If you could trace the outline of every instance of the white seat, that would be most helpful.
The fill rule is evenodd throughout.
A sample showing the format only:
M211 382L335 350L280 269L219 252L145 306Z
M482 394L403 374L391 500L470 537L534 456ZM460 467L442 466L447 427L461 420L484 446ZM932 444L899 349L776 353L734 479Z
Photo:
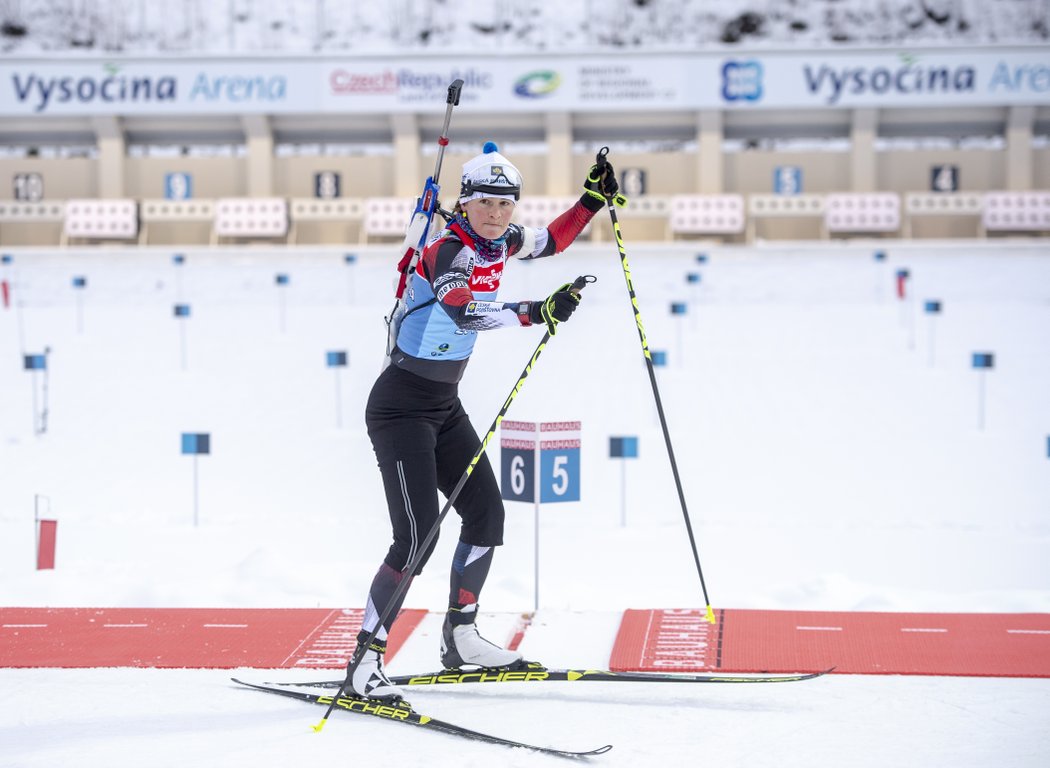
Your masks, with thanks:
M364 208L364 225L362 229L362 235L365 243L370 236L385 237L404 237L416 204L416 200L412 198L386 197L365 199Z
M579 196L526 196L517 202L512 219L514 223L534 228L544 228L560 215L571 208L579 200ZM591 226L589 222L582 231L581 236L589 234Z
M283 237L287 234L289 221L287 201L283 198L222 198L216 201L213 231L213 241L220 237Z
M129 240L137 238L139 229L138 204L134 199L116 198L112 199L71 199L66 202L63 230L63 238L67 243L70 238L91 239L114 239Z
M744 231L745 224L743 196L738 194L708 194L704 195L676 195L671 197L670 206L670 228L672 235L681 234L737 234Z
M1021 231L1030 232L1050 230L1050 191L993 191L985 194L982 221L985 231Z
M825 225L829 233L896 233L901 227L900 197L895 193L877 192L879 193L834 193L827 195L825 203Z

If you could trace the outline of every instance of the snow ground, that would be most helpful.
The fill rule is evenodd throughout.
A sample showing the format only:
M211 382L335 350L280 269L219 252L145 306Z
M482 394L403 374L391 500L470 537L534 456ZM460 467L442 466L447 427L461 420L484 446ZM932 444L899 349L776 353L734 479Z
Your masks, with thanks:
M850 610L1050 612L1047 506L1050 495L1050 263L1043 242L798 244L749 248L632 244L625 225L632 274L650 344L671 357L658 376L711 596L715 607ZM0 268L20 304L0 313L0 601L11 606L359 606L388 536L379 480L361 424L364 398L379 366L392 248L371 247L349 268L340 251L318 249L188 250L180 268L166 249L11 251L14 263ZM413 692L413 704L438 717L501 735L571 748L615 744L601 765L1043 766L1050 755L1050 684L1047 680L837 676L793 685L689 688L580 686ZM510 419L583 420L582 502L541 509L539 613L521 648L529 656L560 665L606 666L616 615L625 608L703 607L615 250L608 244L582 244L546 263L510 265L501 296L533 299L582 272L598 275L577 315L548 346L511 410ZM1 670L0 675L0 766L251 765L267 768L298 760L390 760L412 765L544 765L552 759L457 742L379 722L335 716L320 737L309 732L321 710L229 686L227 670ZM477 428L486 429L530 355L540 333L509 331L481 339L461 392ZM490 627L534 606L533 509L508 503L508 533L482 600ZM414 585L406 606L441 610L455 532L449 520L429 570ZM34 571L33 498L39 493L59 522L56 571ZM32 434L32 376L21 369L21 353L50 351L48 432ZM211 432L213 454L199 459L200 525L193 526L192 459L179 454L180 432ZM425 624L391 665L395 672L434 667L438 640ZM994 351L997 369L987 374L985 428L977 428L979 374L969 366L974 351ZM609 435L638 435L641 456L623 468L606 455ZM351 363L339 380L343 425L337 427L335 374L324 366L325 351L348 349ZM909 302L892 298L894 271L911 270ZM934 320L921 311L925 298L941 298L945 312ZM181 370L179 321L187 332L188 368ZM192 303L188 322L171 317L176 301ZM669 314L671 301L691 301L686 318ZM683 279L689 270L703 273L698 290ZM82 294L70 287L74 274L89 278ZM302 673L251 671L251 679ZM286 289L273 284L277 271L291 275Z

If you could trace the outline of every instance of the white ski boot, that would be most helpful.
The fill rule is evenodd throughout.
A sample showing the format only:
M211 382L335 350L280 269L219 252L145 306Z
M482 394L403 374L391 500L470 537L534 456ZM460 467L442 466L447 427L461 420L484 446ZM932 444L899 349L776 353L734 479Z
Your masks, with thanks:
M360 662L354 671L350 683L350 689L353 694L364 699L379 699L392 701L402 699L402 690L392 683L386 675L383 665L383 655L385 651L385 645L381 646L373 642L365 652Z
M441 660L445 668L450 669L471 665L487 668L508 668L518 666L522 661L522 655L518 652L504 649L481 637L474 622L478 611L474 610L469 612L449 612L446 616L442 631Z

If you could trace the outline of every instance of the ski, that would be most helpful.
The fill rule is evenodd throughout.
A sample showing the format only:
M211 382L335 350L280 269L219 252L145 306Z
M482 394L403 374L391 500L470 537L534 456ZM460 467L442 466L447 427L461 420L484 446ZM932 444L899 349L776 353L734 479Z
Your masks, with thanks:
M802 681L822 676L831 670L812 673L750 676L737 676L710 674L685 674L650 672L617 672L606 670L568 669L546 669L538 665L522 670L447 670L421 675L390 676L392 684L407 686L509 682L635 682L660 683L769 683ZM343 682L337 681L336 687Z
M393 685L414 686L489 683L528 682L628 682L651 683L722 683L729 684L794 682L814 679L832 672L834 668L811 673L743 675L642 672L617 672L606 670L572 669L548 669L535 662L529 662L525 668L508 670L486 669L470 670L448 669L430 673L411 675L388 675ZM342 679L335 680L268 683L272 685L325 688L338 688L344 683Z
M389 721L408 724L470 740L514 748L520 748L561 757L579 759L603 754L612 749L612 744L585 751L574 751L540 746L487 734L434 718L418 712L403 700L390 703L347 696L334 700L334 706L353 713L372 716ZM253 689L326 706L333 704L333 696L317 694L243 681L237 678L231 678L235 683ZM333 687L338 687L341 681Z

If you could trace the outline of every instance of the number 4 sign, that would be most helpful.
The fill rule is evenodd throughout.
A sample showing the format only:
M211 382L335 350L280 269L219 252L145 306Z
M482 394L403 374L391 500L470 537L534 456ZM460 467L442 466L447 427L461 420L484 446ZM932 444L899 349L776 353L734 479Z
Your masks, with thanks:
M956 165L935 165L931 167L930 182L931 191L936 192L949 193L958 191L959 187L959 167Z

